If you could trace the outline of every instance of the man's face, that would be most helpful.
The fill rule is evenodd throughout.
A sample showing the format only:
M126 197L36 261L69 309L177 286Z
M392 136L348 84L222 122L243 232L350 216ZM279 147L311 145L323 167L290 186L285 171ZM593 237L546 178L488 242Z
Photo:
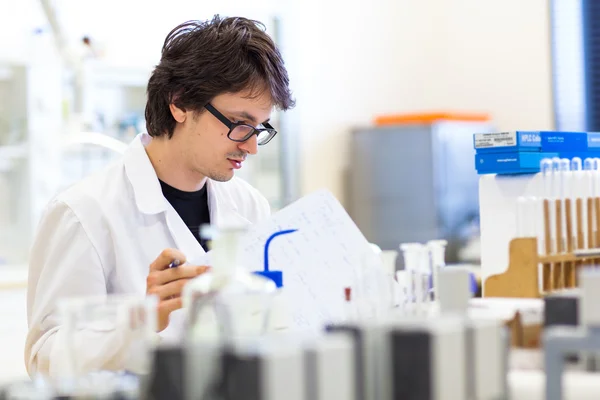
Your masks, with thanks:
M186 120L178 126L178 140L181 140L181 151L188 169L195 173L216 181L229 181L233 176L235 170L241 168L248 154L257 154L257 138L255 134L245 142L234 142L228 138L229 128L206 109L201 112L194 113L188 110ZM247 93L223 94L216 97L210 102L212 106L232 122L239 122L251 125L256 127L269 120L273 106L271 98L267 92L258 96L249 97Z

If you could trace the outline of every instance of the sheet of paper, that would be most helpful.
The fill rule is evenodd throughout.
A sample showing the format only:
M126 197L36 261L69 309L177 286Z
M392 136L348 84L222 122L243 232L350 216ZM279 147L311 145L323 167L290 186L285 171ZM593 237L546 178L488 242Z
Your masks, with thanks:
M283 270L284 289L283 293L289 306L294 328L317 331L322 329L325 323L343 319L346 315L347 309L344 303L344 288L350 286L355 290L360 286L361 294L366 296L377 291L376 279L366 279L362 266L366 256L374 254L368 242L342 206L330 192L323 190L306 196L274 214L272 218L252 227L243 242L240 252L241 259L245 265L253 270L263 270L264 248L266 241L271 234L280 230L297 229L297 232L276 237L270 244L269 257L270 270Z

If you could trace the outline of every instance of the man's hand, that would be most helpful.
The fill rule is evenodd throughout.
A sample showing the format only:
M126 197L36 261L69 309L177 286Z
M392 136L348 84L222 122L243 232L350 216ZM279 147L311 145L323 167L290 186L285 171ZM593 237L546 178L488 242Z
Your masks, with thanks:
M159 332L165 329L169 322L169 317L170 313L182 307L182 302L181 293L184 286L189 280L207 271L209 267L203 266L199 266L183 265L186 260L184 254L177 250L173 249L165 249L150 266L150 271L147 277L147 295L157 295L158 301L157 320ZM168 265L175 261L178 266L170 269Z

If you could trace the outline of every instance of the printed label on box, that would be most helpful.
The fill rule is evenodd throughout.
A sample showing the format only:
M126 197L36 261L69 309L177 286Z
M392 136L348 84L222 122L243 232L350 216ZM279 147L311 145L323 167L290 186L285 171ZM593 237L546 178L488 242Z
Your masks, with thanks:
M550 143L554 144L559 143L557 144L565 143L566 139L564 136L556 135L554 136L545 136L545 138L544 138L546 143Z
M516 158L505 158L501 159L497 159L496 162L499 163L508 163L506 162L514 163L518 161L518 159Z
M520 135L521 145L524 146L530 147L531 146L539 146L541 142L541 137L539 133L540 132L533 132L529 133L521 133Z
M600 133L595 132L591 132L587 134L588 138L588 148L595 148L600 147Z
M496 132L494 133L478 133L474 135L475 141L475 148L477 149L484 148L517 146L517 139L516 132Z

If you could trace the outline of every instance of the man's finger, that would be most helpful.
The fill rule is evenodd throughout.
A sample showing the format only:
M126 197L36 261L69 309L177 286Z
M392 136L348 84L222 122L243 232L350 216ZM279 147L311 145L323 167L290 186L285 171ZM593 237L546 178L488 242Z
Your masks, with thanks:
M150 272L147 278L147 286L150 287L162 285L181 279L188 279L193 278L207 271L210 268L206 266L198 266L185 265L175 268L170 268L160 271L154 271Z
M166 313L167 315L176 310L182 308L182 299L181 297L177 297L167 300L161 301L159 304L158 308L160 313Z
M162 251L158 257L150 265L150 271L160 271L168 268L170 263L176 260L180 263L178 264L181 265L186 261L186 257L183 253L176 249L169 248Z
M173 281L161 286L158 288L157 293L160 299L167 299L171 297L176 297L181 295L183 288L191 279L179 279L181 280Z

